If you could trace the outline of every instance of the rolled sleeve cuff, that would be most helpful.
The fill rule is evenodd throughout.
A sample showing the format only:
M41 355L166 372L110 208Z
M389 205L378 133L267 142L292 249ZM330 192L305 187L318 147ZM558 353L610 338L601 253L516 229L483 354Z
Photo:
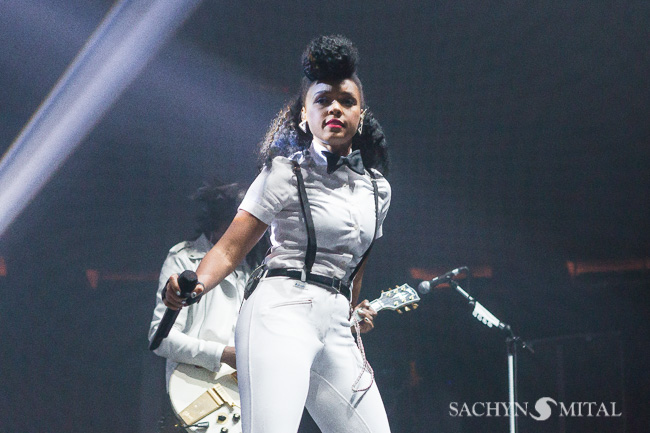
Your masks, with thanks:
M239 209L243 210L249 213L264 223L270 225L274 218L276 214L271 210L265 208L262 204L258 203L251 199L245 198L240 205Z
M221 357L226 346L220 343L208 341L202 341L205 346L202 350L206 355L204 359L204 367L214 372L218 372L221 364Z

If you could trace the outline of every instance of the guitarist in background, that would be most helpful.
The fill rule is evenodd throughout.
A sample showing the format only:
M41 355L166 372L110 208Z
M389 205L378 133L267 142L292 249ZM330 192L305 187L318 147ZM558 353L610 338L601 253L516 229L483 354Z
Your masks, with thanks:
M267 249L267 242L264 237L229 276L199 302L183 309L178 316L169 334L154 352L158 355L167 359L166 366L166 380L168 385L170 376L179 363L196 365L215 372L219 370L221 363L226 363L235 369L234 331L243 297L244 287L251 271L261 262ZM192 198L202 206L197 218L198 224L197 239L180 243L171 248L161 270L155 308L149 331L149 340L152 340L167 307L163 304L161 293L171 275L180 273L185 270L196 270L201 260L223 234L234 216L246 190L237 184L224 184L216 182L205 184L195 192ZM185 432L183 428L177 426L178 422L170 407L161 421L159 432Z

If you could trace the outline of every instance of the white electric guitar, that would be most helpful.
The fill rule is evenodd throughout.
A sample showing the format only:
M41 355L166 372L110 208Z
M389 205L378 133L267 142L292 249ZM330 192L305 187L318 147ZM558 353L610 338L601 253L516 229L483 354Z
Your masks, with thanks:
M241 433L241 411L236 371L227 365L222 363L219 373L215 373L200 367L186 364L179 364L171 375L169 383L169 394L172 407L177 416L182 422L185 429L191 433ZM417 308L417 303L420 299L416 291L406 283L394 289L382 293L381 297L370 302L373 309L378 312L387 309L401 312Z

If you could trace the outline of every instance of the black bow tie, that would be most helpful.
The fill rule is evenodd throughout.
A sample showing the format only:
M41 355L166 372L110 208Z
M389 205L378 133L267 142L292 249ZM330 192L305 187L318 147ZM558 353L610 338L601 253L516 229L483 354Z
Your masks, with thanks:
M331 174L343 165L347 165L351 170L361 175L364 175L365 171L360 152L358 149L349 154L347 157L338 155L325 150L321 153L327 158L327 173Z

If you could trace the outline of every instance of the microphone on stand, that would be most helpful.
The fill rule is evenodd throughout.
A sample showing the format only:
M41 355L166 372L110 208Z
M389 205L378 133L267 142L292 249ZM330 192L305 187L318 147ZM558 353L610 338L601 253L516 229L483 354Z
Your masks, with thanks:
M151 351L156 350L160 345L163 339L167 337L180 311L167 308L160 322L149 347ZM198 279L196 273L190 270L186 270L182 272L178 278L178 283L181 293L181 297L188 299L188 305L199 301L200 297L190 300L188 298L198 283Z
M418 286L418 292L423 295L428 294L431 290L433 288L441 284L446 283L454 277L463 272L467 272L469 269L466 267L460 267L448 272L429 281L422 281Z

